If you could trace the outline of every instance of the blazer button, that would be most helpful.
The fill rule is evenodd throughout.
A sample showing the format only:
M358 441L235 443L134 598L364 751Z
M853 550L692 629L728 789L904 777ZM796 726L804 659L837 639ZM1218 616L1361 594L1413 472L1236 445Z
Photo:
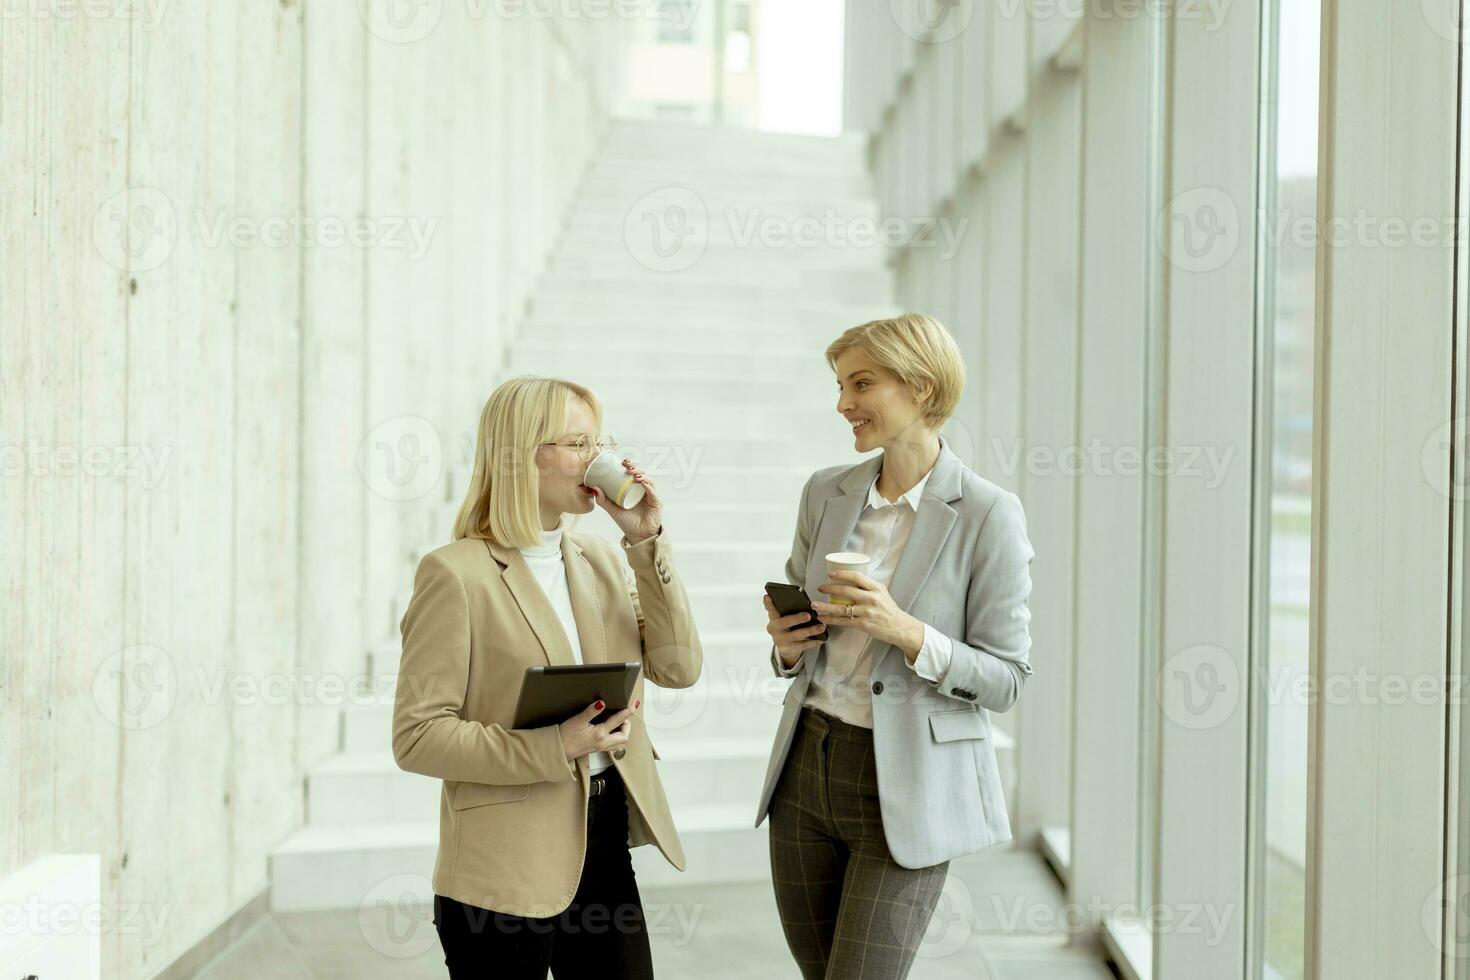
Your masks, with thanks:
M612 754L614 759L620 760L624 758L626 754L626 749L623 747L617 747Z
M874 695L881 695L884 689L884 685L881 681L877 681L872 684L871 690Z

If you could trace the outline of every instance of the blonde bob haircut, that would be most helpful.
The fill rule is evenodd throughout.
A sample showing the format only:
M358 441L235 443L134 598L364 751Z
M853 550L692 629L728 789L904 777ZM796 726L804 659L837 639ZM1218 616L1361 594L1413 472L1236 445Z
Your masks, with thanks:
M503 546L519 548L536 545L542 532L539 502L540 475L535 458L538 448L563 436L569 405L574 397L582 399L591 409L598 430L589 434L595 440L601 428L602 414L600 402L589 389L566 380L531 376L512 378L497 387L486 402L480 418L474 462L469 487L454 524L453 539L484 538Z
M952 416L959 403L965 382L965 369L958 346L950 332L936 319L927 315L908 313L894 318L875 320L848 329L826 349L826 359L835 372L837 359L851 349L858 348L880 366L896 374L922 405L922 416L926 424L937 430Z

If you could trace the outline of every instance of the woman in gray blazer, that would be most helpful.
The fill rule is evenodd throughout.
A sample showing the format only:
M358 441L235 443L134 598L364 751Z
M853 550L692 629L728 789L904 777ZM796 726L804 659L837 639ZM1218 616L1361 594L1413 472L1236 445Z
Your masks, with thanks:
M839 387L838 411L852 424L856 451L883 450L879 457L815 472L804 487L786 579L808 592L820 621L813 623L805 613L782 618L766 598L775 673L791 678L755 822L771 817L770 845L775 895L788 946L806 978L905 978L944 886L949 859L1011 839L988 713L1010 709L1032 669L1029 662L1030 545L1019 497L969 471L938 434L964 389L964 366L952 335L932 317L910 314L850 328L826 350ZM827 572L826 555L859 551L871 559L863 572Z

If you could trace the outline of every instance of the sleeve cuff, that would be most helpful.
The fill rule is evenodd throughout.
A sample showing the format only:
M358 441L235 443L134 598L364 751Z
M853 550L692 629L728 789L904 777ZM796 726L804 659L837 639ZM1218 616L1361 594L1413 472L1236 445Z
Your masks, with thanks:
M795 664L791 668L787 668L782 661L777 651L773 646L772 653L772 659L778 673L782 676L791 677L801 673L803 666L805 654L804 652L799 656Z
M626 550L630 550L647 546L652 549L652 543L661 539L664 527L660 525L659 529L652 535L635 545L630 543L625 533L621 538L620 543L621 547Z
M929 681L937 683L946 673L952 660L953 642L950 638L927 624L924 624L924 641L912 666L915 673Z

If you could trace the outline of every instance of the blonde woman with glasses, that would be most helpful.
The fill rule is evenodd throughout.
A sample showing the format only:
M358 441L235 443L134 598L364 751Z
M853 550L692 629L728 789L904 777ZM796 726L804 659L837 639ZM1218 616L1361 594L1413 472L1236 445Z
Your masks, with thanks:
M782 617L766 598L774 673L792 678L758 808L757 825L768 816L775 896L788 945L806 980L889 980L907 976L941 893L950 859L1007 841L1010 833L988 715L1014 705L1029 674L1029 564L1033 555L1019 498L966 468L938 433L961 399L965 373L958 346L943 325L929 316L912 314L852 327L825 352L837 385L836 408L852 426L855 451L879 456L815 472L802 491L786 579L806 590L819 622L802 613ZM827 554L857 552L869 559L864 572L827 571Z
M636 507L625 510L582 482L587 465L602 448L600 403L587 388L555 378L515 378L496 389L482 410L470 486L454 527L454 541L424 556L417 569L412 599L401 623L403 650L393 728L394 755L402 769L442 779L440 837L433 877L435 919L450 977L559 978L595 976L653 977L647 930L628 850L650 842L679 870L686 864L640 713L644 679L665 688L686 688L698 679L702 663L700 642L661 522L662 505L647 475L625 458L624 469L646 492ZM513 715L524 671L531 666L626 661L643 663L632 706L594 725L601 701L558 725L514 730ZM621 547L631 574L610 542L566 527L568 515L586 514L599 505L623 532Z

